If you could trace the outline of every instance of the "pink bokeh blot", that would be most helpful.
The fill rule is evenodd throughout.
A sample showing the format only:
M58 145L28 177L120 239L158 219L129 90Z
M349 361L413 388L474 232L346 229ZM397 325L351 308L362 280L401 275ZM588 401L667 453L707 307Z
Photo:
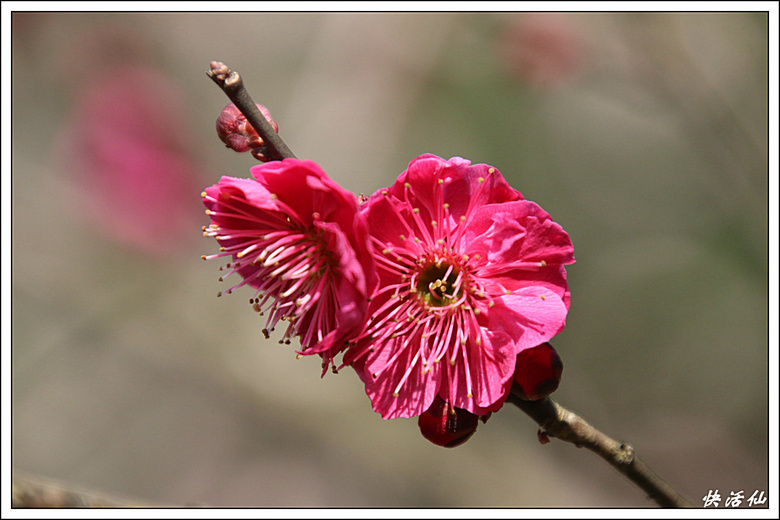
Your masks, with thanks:
M502 62L508 73L521 82L536 89L561 87L574 79L583 69L587 53L587 44L573 19L565 13L547 13L539 12L512 15L503 28L499 38L499 52Z
M198 193L202 177L185 110L181 103L182 89L173 79L150 67L135 64L108 66L89 76L75 94L70 111L55 142L54 156L73 185L79 214L88 224L123 246L156 256L165 256L193 238L192 227L199 217L197 199L192 199L192 192Z

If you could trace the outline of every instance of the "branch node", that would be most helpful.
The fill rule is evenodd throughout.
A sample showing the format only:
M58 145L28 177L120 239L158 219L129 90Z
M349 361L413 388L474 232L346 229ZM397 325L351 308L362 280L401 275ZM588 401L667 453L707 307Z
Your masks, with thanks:
M617 462L622 465L626 465L627 466L633 463L635 458L635 454L634 450L632 446L627 444L620 444L619 448L620 450L616 457Z
M235 91L243 87L243 82L241 77L236 71L231 71L225 79L223 84L223 88L228 89Z

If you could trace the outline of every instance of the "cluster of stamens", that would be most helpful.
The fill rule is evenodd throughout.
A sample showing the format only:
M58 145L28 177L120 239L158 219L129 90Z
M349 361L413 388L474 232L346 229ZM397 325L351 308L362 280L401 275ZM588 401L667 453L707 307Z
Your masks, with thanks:
M218 269L229 271L218 280L239 272L243 280L217 295L228 294L246 284L257 290L249 300L250 305L261 316L267 315L267 323L262 332L267 339L280 321L286 321L288 325L279 343L289 344L293 336L300 335L304 351L310 344L322 340L322 331L331 329L323 323L331 319L336 303L330 288L330 259L317 230L304 228L285 215L264 213L260 216L241 209L248 203L241 195L220 193L219 201L225 212L205 210L212 219L222 217L252 221L251 232L244 226L234 228L214 223L202 229L204 236L215 237L222 245L219 253L201 257L206 260L229 256L235 260ZM204 193L204 199L217 201Z
M435 365L445 359L454 367L460 358L466 367L468 393L471 397L472 378L469 373L467 349L480 347L483 342L483 330L478 321L480 310L477 305L492 307L492 298L474 271L485 263L478 253L472 257L459 252L461 239L465 230L464 224L473 208L469 207L465 214L455 219L450 212L450 205L444 201L444 185L451 179L439 177L434 195L437 202L435 214L430 222L423 222L420 209L411 204L414 198L410 184L405 184L404 199L391 204L399 221L405 228L405 233L395 241L385 243L372 236L379 270L387 281L375 296L376 300L384 303L372 312L361 338L364 346L350 361L355 360L374 350L373 345L381 345L386 342L396 342L396 351L384 366L389 368L402 352L411 347L416 353L392 395L397 396L417 363L421 363L423 373L431 373ZM379 368L370 375L377 379L384 368Z

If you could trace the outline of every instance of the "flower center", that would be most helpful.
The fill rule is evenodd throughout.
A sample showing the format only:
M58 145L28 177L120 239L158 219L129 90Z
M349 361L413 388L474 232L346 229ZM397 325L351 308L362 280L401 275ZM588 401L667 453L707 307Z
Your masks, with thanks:
M424 263L418 275L414 281L414 287L421 298L427 305L438 307L448 306L461 297L463 291L462 282L459 269L453 265L440 260L437 262Z

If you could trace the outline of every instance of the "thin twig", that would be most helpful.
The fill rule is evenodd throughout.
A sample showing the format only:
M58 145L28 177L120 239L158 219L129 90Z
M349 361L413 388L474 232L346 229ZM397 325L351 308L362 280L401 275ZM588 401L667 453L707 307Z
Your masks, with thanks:
M71 485L37 477L14 475L12 481L11 508L150 508L173 507L169 506L139 501L123 497L117 497L76 488Z
M212 61L207 74L225 93L246 118L248 123L253 127L269 150L271 159L276 160L287 158L295 158L294 154L262 114L244 86L243 81L238 72L230 70L223 62Z
M510 393L508 401L515 405L537 422L547 435L589 449L604 459L638 486L662 507L679 507L690 508L695 506L658 476L638 457L630 445L616 441L596 429L576 414L562 407L548 397L535 401L526 401Z

